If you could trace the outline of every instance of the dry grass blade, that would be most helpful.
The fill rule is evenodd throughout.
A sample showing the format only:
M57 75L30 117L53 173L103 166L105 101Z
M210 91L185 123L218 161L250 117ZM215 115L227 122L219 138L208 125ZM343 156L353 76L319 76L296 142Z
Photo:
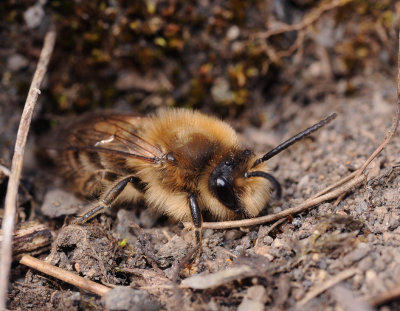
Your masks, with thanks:
M34 108L36 104L38 96L41 93L39 89L45 75L49 61L51 57L56 38L56 34L53 30L46 34L43 48L41 52L39 60L29 91L21 118L17 136L10 174L5 201L5 208L2 226L3 241L1 247L0 278L0 310L4 310L6 306L6 297L8 286L9 273L12 260L12 236L14 229L14 225L16 209L16 204L19 182L21 174L23 158L27 137Z
M353 268L350 269L346 270L345 270L339 273L328 280L324 283L320 285L316 286L308 292L304 298L297 303L299 307L303 306L311 300L319 295L328 289L342 281L350 277L351 277L358 272L358 270Z
M312 11L303 19L301 23L292 25L285 25L277 29L269 30L265 32L255 34L253 38L261 38L266 39L272 36L291 31L299 31L311 25L317 21L323 14L335 8L340 7L346 5L353 0L335 0L333 1L329 1Z
M339 188L324 195L320 196L316 198L312 198L307 200L295 207L287 209L283 211L278 213L255 218L232 221L216 222L204 222L202 227L212 229L224 229L257 225L270 222L304 211L321 203L326 201L331 200L337 197L341 194L361 184L365 180L365 176L361 175Z
M250 267L246 266L238 266L234 267L228 268L224 270L209 274L205 275L197 274L189 277L183 280L181 284L181 288L203 289L207 289L219 286L248 276L255 273Z
M94 282L79 276L73 273L52 265L48 263L28 255L24 255L21 260L20 263L46 274L68 283L95 294L102 296L112 288L110 288L105 286Z

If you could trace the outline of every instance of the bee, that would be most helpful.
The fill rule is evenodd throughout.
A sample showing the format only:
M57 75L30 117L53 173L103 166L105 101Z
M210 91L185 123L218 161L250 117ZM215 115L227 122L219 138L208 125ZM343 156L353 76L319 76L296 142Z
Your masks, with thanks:
M279 198L281 194L281 186L269 170L266 161L323 126L335 118L336 114L332 115L289 139L264 155L258 155L242 146L234 129L226 123L216 118L194 111L182 109L170 109L145 117L128 114L108 114L88 115L68 125L68 131L59 142L61 172L76 195L95 200L96 204L88 211L76 219L76 223L84 223L111 206L126 202L144 201L148 208L161 214L165 214L176 221L192 221L194 225L196 240L200 242L202 220L205 215L216 220L226 220L255 217L265 208L274 188Z

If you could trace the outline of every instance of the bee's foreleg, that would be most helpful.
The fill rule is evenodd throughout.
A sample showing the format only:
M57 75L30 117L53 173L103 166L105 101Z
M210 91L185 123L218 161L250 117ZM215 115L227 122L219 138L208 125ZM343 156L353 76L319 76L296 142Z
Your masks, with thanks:
M86 222L112 205L116 200L129 183L137 184L137 178L133 176L129 176L121 180L112 187L104 196L100 201L98 205L95 206L88 211L83 215L79 217L75 220L75 223L81 224Z
M198 205L197 200L194 194L189 194L189 204L191 212L193 223L195 227L195 234L196 242L197 244L201 243L202 235L201 237L202 223L202 217L199 206Z

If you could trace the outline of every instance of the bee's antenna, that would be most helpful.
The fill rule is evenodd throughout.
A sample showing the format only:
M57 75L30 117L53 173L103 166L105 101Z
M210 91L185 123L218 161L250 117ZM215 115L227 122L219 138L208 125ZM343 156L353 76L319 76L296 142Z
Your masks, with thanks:
M263 162L268 160L303 138L308 136L312 133L324 126L334 119L336 118L337 114L333 113L323 120L317 123L287 140L271 150L267 153L261 158L257 159L254 163L252 167L254 168L255 167L259 164Z
M245 178L254 177L262 177L270 181L272 184L276 192L276 196L278 200L279 199L281 198L282 191L280 183L277 181L275 177L268 173L260 171L254 171L252 172L246 172L245 174Z

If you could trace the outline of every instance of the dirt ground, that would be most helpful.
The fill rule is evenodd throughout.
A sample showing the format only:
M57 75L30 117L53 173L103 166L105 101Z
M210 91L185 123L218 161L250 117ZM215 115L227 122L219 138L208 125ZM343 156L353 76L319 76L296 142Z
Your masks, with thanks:
M25 160L22 184L19 195L18 221L37 219L50 228L53 237L51 248L38 256L54 265L110 287L118 286L102 298L13 262L8 304L9 310L292 310L374 310L364 302L397 286L400 279L400 141L398 133L370 165L366 182L350 192L336 205L329 201L307 211L290 217L276 227L269 223L252 227L223 230L204 229L200 255L193 260L186 260L193 249L193 231L150 214L141 206L126 206L114 208L83 226L66 224L84 204L66 191L60 178L36 159L37 148L35 142L48 128L48 120L61 114L60 106L54 109L44 108L56 96L48 90L54 84L56 74L51 66L49 79L34 122ZM267 151L289 137L336 111L339 117L324 128L267 162L283 189L282 199L271 199L267 212L274 213L297 205L324 188L358 169L383 140L391 126L396 109L396 65L392 62L398 44L391 31L387 31L386 42L380 41L381 57L363 59L360 70L338 74L334 56L318 52L316 58L310 57L305 46L303 60L284 63L279 70L276 83L265 92L257 91L259 82L247 85L251 98L248 106L238 107L234 102L231 109L200 105L200 110L219 112L238 132L243 142L258 152ZM34 67L16 70L9 64L1 66L3 86L0 93L1 165L9 169L13 143L23 101L23 92L18 91L17 82L28 82ZM16 46L2 46L0 56L4 63L19 51ZM344 278L309 300L308 295L338 276L347 274ZM0 174L0 199L4 198L7 179L4 168ZM3 27L2 38L9 43L13 40L14 28ZM400 309L398 300L376 307L382 311ZM148 91L140 98L161 97L160 92ZM126 110L126 92L115 109ZM37 30L31 44L36 47L41 32ZM65 110L77 114L81 111L72 106ZM330 23L329 17L315 27ZM156 101L152 108L164 105ZM25 28L23 35L25 39L28 32ZM29 57L38 53L36 48ZM90 111L93 107L80 108Z

